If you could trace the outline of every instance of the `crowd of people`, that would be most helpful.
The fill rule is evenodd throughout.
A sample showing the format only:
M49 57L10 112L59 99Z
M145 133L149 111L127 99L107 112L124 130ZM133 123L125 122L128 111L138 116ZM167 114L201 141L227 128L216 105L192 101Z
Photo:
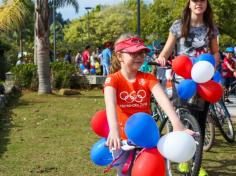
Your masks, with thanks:
M95 48L97 49L94 51L91 50L91 46L89 45L85 46L84 50L83 51L79 50L78 51L74 59L74 61L71 54L71 50L68 50L66 54L65 53L64 61L70 63L70 64L74 63L76 68L78 68L82 74L88 75L86 74L97 75L101 75L105 76L109 74L110 73L110 69L112 53L112 48L111 50L112 45L111 42L106 42L103 49L99 48Z

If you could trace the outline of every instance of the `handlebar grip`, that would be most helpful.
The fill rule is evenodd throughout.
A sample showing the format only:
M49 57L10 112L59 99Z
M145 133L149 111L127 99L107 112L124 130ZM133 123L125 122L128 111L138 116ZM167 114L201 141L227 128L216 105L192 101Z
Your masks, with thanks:
M152 62L148 62L148 65L153 65L164 68L171 69L172 67L170 63L168 61L165 66L160 66L162 65L156 62L150 61Z

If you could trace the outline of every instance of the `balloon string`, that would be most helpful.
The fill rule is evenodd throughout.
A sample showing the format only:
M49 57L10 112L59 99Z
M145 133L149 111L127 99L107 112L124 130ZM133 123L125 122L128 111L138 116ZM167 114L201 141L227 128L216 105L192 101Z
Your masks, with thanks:
M112 162L104 171L104 173L106 173L110 171L112 167L113 168L114 167L116 162L122 157L125 152L126 151L121 151L121 152Z
M139 152L138 153L134 161L135 162L138 157L144 152L145 148L144 148Z

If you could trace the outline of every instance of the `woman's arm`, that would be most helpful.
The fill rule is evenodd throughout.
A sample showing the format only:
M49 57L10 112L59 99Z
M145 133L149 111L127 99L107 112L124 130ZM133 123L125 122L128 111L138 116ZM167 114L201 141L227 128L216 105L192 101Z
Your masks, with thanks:
M167 65L166 64L167 59L168 59L172 52L172 51L174 48L176 41L176 39L174 35L170 32L168 38L164 47L162 51L156 61L162 65L163 66Z
M108 86L104 88L104 92L106 109L108 123L110 131L108 137L107 141L107 145L108 145L110 149L115 149L113 150L120 149L120 141L119 128L117 120L116 105L117 104L116 99L116 91L113 87L109 86Z

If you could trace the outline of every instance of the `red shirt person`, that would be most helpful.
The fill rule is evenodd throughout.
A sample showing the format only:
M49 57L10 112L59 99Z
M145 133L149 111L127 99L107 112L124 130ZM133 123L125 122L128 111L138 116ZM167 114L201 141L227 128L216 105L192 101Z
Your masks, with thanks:
M84 66L88 69L90 69L90 46L89 45L85 47L85 49L82 54L82 61Z

